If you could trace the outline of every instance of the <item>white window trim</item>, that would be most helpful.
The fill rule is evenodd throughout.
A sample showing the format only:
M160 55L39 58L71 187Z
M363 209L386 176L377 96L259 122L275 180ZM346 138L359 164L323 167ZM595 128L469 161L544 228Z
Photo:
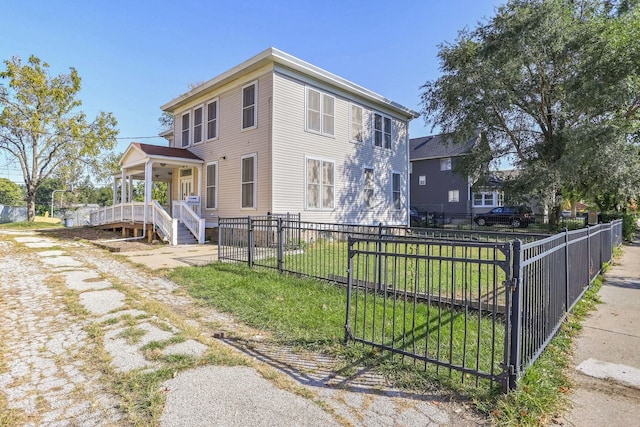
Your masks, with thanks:
M257 208L257 153L253 153L251 154L245 155L241 157L240 174L241 179L240 180L240 206L241 210L256 210ZM253 157L254 161L253 162L253 207L242 207L242 193L244 181L243 183L242 179L243 163L244 159L248 158Z
M211 141L219 139L219 126L220 118L219 114L220 112L220 108L219 97L210 100L206 103L204 113L205 111L205 119L204 128L206 137L205 141ZM210 104L216 102L216 126L215 124L216 131L216 136L213 138L208 138L208 127L209 123L208 116L208 109Z
M313 156L305 156L305 165L304 169L305 173L304 188L304 206L306 211L331 211L335 210L336 198L336 183L335 179L336 171L336 163L334 159L325 158ZM321 162L320 175L320 208L312 208L308 207L308 198L307 200L308 192L308 160L315 160ZM324 188L323 175L323 163L333 163L333 192L334 194L332 207L325 207L323 201Z
M218 210L218 203L219 181L219 161L207 162L205 169L206 173L205 182L205 195L207 198L205 205L206 210ZM215 184L214 199L215 197L214 204L215 206L212 208L207 206L209 202L208 197L208 191L209 187L207 184L209 170L209 166L213 166L211 165L215 165Z
M391 209L398 212L402 210L402 192L403 184L402 186L403 174L400 172L392 169L391 174L391 205ZM394 190L393 186L394 182L394 178L395 174L399 176L399 187L398 191L399 197L399 207L396 207L394 203Z
M427 179L426 175L420 175L418 178L418 185L421 186L426 186L427 184Z
M192 130L191 128L192 124L192 120L191 109L182 113L180 117L180 143L179 148L185 148L191 146L192 136ZM184 125L183 127L184 116L189 114L189 122L187 126L188 136L186 145L184 144L183 139Z
M459 203L460 201L460 199L459 190L448 190L448 202L451 203ZM452 193L457 193L457 200L452 200Z
M335 96L333 96L314 87L309 86L305 86L305 131L315 134L330 137L335 137L336 109L336 100ZM320 131L313 130L308 127L308 98L309 90L316 92L320 95ZM334 107L333 112L333 130L334 130L332 134L323 132L324 124L324 108L323 97L327 96L333 99L333 103Z
M367 143L367 122L366 117L367 119L368 111L363 106L354 103L350 103L349 110L349 141L353 143L359 144L363 144ZM362 130L362 142L352 138L353 112L353 107L359 108L362 113L362 124L361 122Z
M372 145L376 148L381 149L387 151L393 151L393 130L394 126L392 117L378 111L374 111L371 115ZM382 135L381 146L377 146L375 142L376 131L375 124L375 119L376 115L381 116L382 126ZM386 131L384 124L385 119L389 119L389 125L391 129L389 129L390 143L389 149L384 146L384 138Z
M240 119L241 131L246 131L251 130L257 128L258 124L258 80L255 80L242 86L240 93L241 99L241 115ZM253 113L254 125L249 127L243 127L244 112L245 108L244 101L244 89L255 84L254 105L254 111Z
M361 190L361 194L363 206L364 209L370 211L375 208L375 197L376 181L375 168L372 166L362 166ZM367 202L365 197L366 183L366 170L372 170L373 191L372 200L372 206L367 206Z
M492 191L477 191L472 194L472 206L477 208L492 207L500 207L504 205L501 202L501 196L500 198L501 191L494 190ZM491 195L491 204L476 204L475 195L483 195L483 203L486 199L485 195Z
M191 111L191 141L193 146L201 144L205 141L205 134L206 112L203 103L194 107ZM195 119L195 112L198 108L202 108L202 121L200 125L201 127L201 138L200 142L195 142L195 126L196 128Z
M452 170L452 159L451 157L447 157L445 158L441 158L440 161L440 171L448 171Z

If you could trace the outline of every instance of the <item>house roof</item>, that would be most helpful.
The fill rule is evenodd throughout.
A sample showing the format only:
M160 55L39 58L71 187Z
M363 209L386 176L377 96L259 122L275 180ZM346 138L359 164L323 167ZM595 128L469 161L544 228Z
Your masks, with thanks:
M188 150L180 148L161 146L134 142L130 145L137 148L145 154L153 157L157 156L164 157L178 158L203 161L202 159Z
M463 144L454 144L446 134L440 134L423 137L410 139L409 144L410 156L410 160L416 160L454 157L461 156L471 151L478 138L473 138Z
M395 112L410 119L417 118L420 114L365 88L275 48L271 47L227 71L200 85L188 92L161 106L162 111L173 112L192 98L229 82L270 63L278 64L339 88L358 95L365 99L385 106Z

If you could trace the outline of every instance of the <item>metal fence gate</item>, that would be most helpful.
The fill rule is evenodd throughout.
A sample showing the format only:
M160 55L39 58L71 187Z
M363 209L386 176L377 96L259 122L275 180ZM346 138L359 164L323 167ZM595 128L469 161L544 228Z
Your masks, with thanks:
M437 376L445 375L455 382L472 382L474 386L486 383L492 388L496 382L504 387L508 387L508 372L507 368L509 331L511 260L512 243L490 243L392 238L384 239L351 237L349 242L348 285L346 327L346 339L363 343L415 364L420 364Z

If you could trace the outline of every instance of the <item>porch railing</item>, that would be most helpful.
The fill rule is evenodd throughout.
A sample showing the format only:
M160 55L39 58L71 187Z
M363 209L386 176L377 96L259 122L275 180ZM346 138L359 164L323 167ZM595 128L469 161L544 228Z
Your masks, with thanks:
M93 226L121 222L145 222L145 206L144 202L133 202L104 207L90 213L90 224ZM153 225L154 229L161 237L172 245L177 245L177 220L172 218L162 207L157 201L153 201L148 204L146 223Z
M201 218L185 201L173 201L173 212L174 218L183 223L198 241L199 245L205 243L205 219Z

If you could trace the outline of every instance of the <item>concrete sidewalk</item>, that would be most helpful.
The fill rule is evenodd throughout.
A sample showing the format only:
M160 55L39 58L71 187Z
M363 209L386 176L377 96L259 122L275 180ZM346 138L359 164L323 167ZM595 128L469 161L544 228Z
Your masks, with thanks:
M575 382L574 391L570 397L573 407L565 417L566 425L575 426L620 426L639 425L640 421L640 241L636 235L636 240L631 244L625 246L622 258L617 260L605 275L605 282L600 292L601 302L584 322L582 334L576 339L572 376Z

